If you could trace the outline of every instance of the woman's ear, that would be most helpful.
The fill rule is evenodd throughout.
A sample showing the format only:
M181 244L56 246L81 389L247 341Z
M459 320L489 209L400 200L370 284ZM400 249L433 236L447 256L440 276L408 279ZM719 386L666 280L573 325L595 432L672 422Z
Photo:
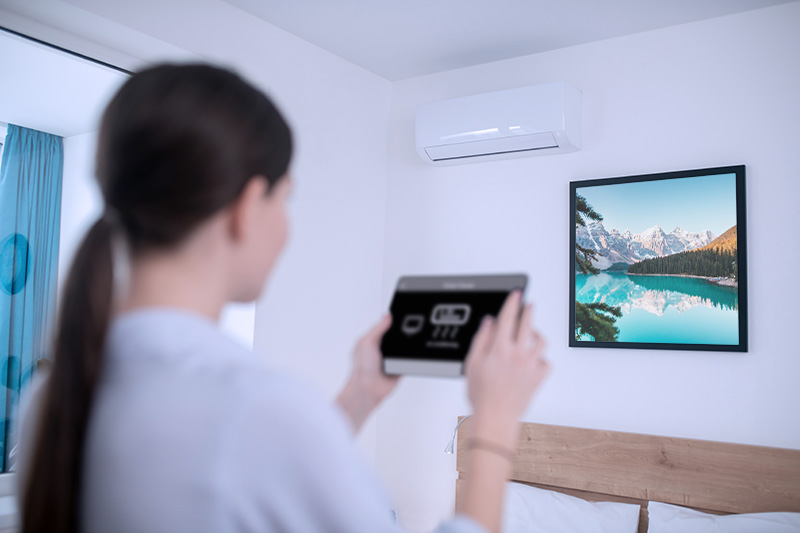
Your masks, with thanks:
M254 176L247 183L238 197L232 204L230 208L230 219L229 229L231 238L236 242L240 242L249 237L249 233L254 230L258 210L263 208L263 203L266 196L269 185L267 179L262 176Z

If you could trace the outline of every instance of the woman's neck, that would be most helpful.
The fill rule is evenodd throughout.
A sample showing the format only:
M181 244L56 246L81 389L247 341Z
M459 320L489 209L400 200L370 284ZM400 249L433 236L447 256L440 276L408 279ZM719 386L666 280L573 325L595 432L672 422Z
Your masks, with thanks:
M183 309L195 312L217 321L228 298L227 276L225 258L216 247L205 247L189 242L183 246L163 252L149 252L141 254L132 259L130 277L127 293L121 300L120 305L121 312L147 307L167 307Z

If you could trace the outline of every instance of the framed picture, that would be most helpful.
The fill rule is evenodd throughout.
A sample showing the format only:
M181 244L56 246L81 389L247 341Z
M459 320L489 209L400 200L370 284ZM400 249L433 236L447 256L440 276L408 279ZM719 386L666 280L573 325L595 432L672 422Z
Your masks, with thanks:
M745 214L745 165L571 182L570 226L571 230L570 347L582 347L725 351L746 352L748 348L746 225Z

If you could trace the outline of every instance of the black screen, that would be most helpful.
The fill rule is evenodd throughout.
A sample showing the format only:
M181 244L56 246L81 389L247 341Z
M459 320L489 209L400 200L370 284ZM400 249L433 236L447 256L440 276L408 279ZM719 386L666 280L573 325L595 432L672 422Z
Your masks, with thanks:
M472 339L478 328L483 317L489 315L496 317L510 292L497 290L464 292L448 291L399 291L395 293L390 309L393 319L391 328L382 339L381 350L385 358L393 358L447 361L463 361L469 350Z

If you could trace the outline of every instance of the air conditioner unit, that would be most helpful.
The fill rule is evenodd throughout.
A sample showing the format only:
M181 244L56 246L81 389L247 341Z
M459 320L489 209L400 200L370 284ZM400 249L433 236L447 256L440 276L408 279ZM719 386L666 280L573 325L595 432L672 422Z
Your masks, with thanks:
M418 152L424 160L439 165L447 165L533 155L572 152L581 149L581 92L564 83L550 83L470 96L426 104L418 108L416 118L416 144Z

